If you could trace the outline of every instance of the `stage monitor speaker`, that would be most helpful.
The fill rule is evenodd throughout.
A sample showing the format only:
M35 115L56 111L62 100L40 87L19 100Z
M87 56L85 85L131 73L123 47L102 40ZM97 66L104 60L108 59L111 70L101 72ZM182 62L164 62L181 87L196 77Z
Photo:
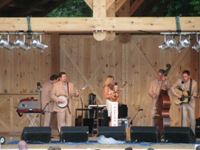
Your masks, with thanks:
M119 140L124 141L126 140L126 131L125 127L121 126L115 126L117 127L113 126L112 127L104 126L99 126L98 129L98 136L104 135L104 136L108 138L111 137L115 139L115 140Z
M76 126L72 127L61 127L60 136L60 141L63 142L84 142L88 141L89 133L89 127L87 126Z
M133 126L135 127L131 127L131 141L134 142L160 142L160 135L159 131L157 127L145 126Z
M195 132L196 138L200 138L200 118L198 118L196 119L196 123Z
M195 135L191 129L192 128L186 127L165 127L164 130L163 135L164 133L164 138L165 142L180 143L193 143L197 140L196 139Z
M42 143L50 143L51 141L51 127L24 127L23 131L21 135L21 140L25 140L28 143L37 143L35 144Z
M75 121L75 126L88 126L89 128L89 134L92 134L92 132L94 124L94 119L90 118L87 118L81 119L81 122L79 118L76 118Z

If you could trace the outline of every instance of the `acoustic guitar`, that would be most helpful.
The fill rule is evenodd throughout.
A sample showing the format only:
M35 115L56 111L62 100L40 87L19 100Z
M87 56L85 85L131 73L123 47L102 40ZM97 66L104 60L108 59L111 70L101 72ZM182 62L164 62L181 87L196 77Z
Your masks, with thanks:
M114 103L115 102L117 101L119 97L119 92L120 94L121 90L118 90L113 92L115 94L113 98L111 99ZM126 80L121 87L122 90L128 83Z
M175 90L174 88L175 92L181 96L181 98L177 98L177 96L174 100L174 103L178 105L178 104L187 103L189 102L191 98L199 98L200 96L190 96L189 91L183 90L179 88L175 88Z

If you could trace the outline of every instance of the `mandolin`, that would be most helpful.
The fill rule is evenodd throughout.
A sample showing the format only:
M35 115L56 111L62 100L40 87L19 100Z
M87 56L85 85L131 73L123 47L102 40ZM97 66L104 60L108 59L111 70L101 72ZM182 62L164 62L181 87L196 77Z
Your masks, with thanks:
M114 102L116 102L117 101L119 97L119 93L122 91L118 89L119 90L116 90L112 93L116 94L114 96L111 100ZM122 84L121 89L122 89L129 83L126 81Z

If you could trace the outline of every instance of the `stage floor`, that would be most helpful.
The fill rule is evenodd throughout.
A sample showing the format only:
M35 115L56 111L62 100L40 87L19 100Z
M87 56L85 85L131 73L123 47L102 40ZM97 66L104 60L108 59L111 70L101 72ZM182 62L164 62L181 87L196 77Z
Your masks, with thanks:
M135 150L147 150L148 148L152 148L156 150L160 150L158 149L165 150L190 150L194 150L195 148L195 146L200 145L200 139L198 139L197 138L196 143L192 144L176 143L166 143L162 142L158 143L142 142L135 143L131 142L130 141L123 144L99 144L97 141L98 137L94 136L89 137L89 141L88 142L78 143L72 142L64 143L60 143L58 134L55 130L54 132L53 130L52 135L51 143L46 144L28 144L28 146L29 150L35 149L46 150L51 145L57 145L61 147L62 149L63 150L110 150L123 150L126 148L130 147ZM21 133L22 132L17 132L19 133L0 133L0 136L2 136L6 138L6 143L2 145L1 144L1 149L15 149L17 150L17 144L20 139ZM12 137L14 142L11 142L11 145L10 142L10 137ZM94 142L89 142L92 141Z

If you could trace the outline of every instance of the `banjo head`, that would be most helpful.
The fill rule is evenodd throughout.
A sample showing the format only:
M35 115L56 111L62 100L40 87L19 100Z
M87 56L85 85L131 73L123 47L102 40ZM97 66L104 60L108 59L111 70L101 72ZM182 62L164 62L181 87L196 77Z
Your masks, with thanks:
M57 102L58 107L64 108L65 107L68 105L68 101L67 97L63 96L59 96L60 100L61 99L65 101L63 103Z

